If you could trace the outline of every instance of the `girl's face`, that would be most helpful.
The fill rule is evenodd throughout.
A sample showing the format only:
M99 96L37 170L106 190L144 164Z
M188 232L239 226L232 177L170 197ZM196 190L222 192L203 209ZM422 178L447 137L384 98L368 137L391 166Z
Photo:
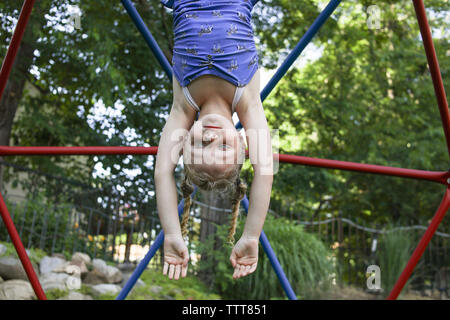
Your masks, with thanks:
M235 167L237 163L238 155L240 148L240 139L239 134L230 120L222 116L215 114L208 114L197 120L194 124L185 138L183 147L184 163L196 166L196 170L204 170L212 176L220 176Z

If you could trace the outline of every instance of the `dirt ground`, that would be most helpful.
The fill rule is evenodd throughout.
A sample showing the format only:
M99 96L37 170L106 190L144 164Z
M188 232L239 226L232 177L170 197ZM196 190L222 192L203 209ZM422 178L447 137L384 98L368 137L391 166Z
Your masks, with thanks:
M383 295L379 294L372 294L364 291L364 290L354 287L340 287L338 286L333 288L326 292L322 293L318 299L323 300L380 300L384 299ZM441 300L437 292L432 296L423 296L419 293L413 292L408 292L401 294L398 298L398 300Z

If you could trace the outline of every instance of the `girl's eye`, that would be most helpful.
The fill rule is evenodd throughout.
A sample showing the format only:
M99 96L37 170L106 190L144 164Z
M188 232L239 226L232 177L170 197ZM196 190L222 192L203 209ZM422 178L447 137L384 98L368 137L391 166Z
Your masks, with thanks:
M231 147L225 144L221 144L223 145L220 145L220 147L222 150L226 150L230 148Z

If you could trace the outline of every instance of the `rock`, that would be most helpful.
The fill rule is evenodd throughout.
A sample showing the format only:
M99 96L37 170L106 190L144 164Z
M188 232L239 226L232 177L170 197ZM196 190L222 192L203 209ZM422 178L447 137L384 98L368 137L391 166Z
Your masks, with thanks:
M47 273L49 272L53 272L53 270L65 265L66 261L65 260L58 257L52 257L46 256L40 260L40 270L41 274Z
M92 297L88 295L84 295L78 292L74 291L70 291L68 295L64 297L56 299L59 300L93 300L93 298Z
M84 262L85 265L89 265L91 262L91 258L87 254L79 252L77 252L73 254L71 260L72 262L76 262L80 261Z
M66 259L64 255L65 254L59 253L53 253L51 257L54 257L59 258L63 260L64 260Z
M101 259L93 259L92 264L94 268L105 274L108 266L107 265L105 261Z
M47 272L47 273L42 274L39 280L44 291L53 290L51 289L67 290L67 286L66 284L69 277L70 276L64 273Z
M118 264L117 268L123 272L127 273L129 272L133 272L135 270L136 266L135 264L131 263L121 263L119 264Z
M67 288L65 282L62 282L57 280L51 279L47 279L49 280L43 281L41 283L42 288L46 293L46 291L53 290L59 290L63 291L67 290Z
M20 260L18 258L8 257L2 257L4 258L0 258L0 276L6 280L11 279L15 279L28 280L28 278ZM33 267L35 270L36 274L38 274L38 272L37 268L34 264Z
M0 284L0 300L29 300L36 299L35 294L29 282L24 280L9 280Z
M4 255L5 254L7 249L6 246L5 246L2 244L0 244L0 256Z
M83 279L83 283L88 284L95 285L105 283L107 282L106 276L98 270L96 269L95 269L91 271L87 273L87 274Z
M98 284L105 283L107 282L106 277L105 275L96 269L95 269L91 271L83 278L83 283L88 284Z
M66 273L68 274L80 276L85 274L88 273L88 269L83 261L74 261L76 262L70 261L72 262L66 262L54 268L53 268L52 272L59 273Z
M164 289L160 286L153 286L150 288L150 292L151 292L156 295L157 295Z
M61 264L60 264L55 267L51 270L51 272L58 273L64 273L66 269L66 266L70 263L66 262Z
M123 274L122 288L127 283L132 274L133 273L125 273L126 274ZM143 286L146 284L140 279L138 279L135 284L133 288L136 287Z
M89 272L85 262L80 260L72 260L66 267L66 271L67 273L71 272L69 270L75 270L74 267L78 267L75 269L77 269L81 276L82 276L88 273ZM73 273L69 273L71 274Z
M114 267L110 266L108 266L107 281L109 283L115 284L120 283L122 282L123 278L122 272L118 269Z
M97 297L103 294L113 294L113 295L117 294L121 291L121 287L117 285L111 284L99 284L91 287L91 291L94 296Z
M106 279L106 282L111 284L118 283L122 282L123 278L123 276L121 272L118 268L112 266L108 266L105 261L104 261L100 259L93 259L92 263L95 270L96 268L100 273L104 275Z
M66 281L66 285L69 290L77 290L81 289L82 283L82 282L79 276L69 276Z

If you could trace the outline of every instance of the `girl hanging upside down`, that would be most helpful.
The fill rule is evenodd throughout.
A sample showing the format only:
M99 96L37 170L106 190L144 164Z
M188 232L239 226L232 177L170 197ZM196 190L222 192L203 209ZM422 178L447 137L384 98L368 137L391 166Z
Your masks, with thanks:
M190 196L196 186L205 190L216 190L231 195L232 215L228 241L233 244L240 203L246 193L247 185L240 180L240 172L246 156L246 145L243 137L234 127L232 115L236 112L245 131L249 157L254 170L254 177L250 192L248 214L242 236L233 247L230 258L234 271L233 278L240 278L255 271L258 260L258 242L269 206L273 177L273 157L271 139L260 96L260 75L258 67L258 56L253 37L253 29L251 23L251 11L258 0L160 0L167 7L173 9L174 46L172 63L173 67L173 105L160 139L155 167L155 179L157 207L164 234L164 275L168 274L169 279L178 279L186 276L189 257L184 238L187 234L187 226L191 202ZM181 155L183 156L184 177L181 188L185 202L181 225L177 211L177 194L174 176L174 170Z

